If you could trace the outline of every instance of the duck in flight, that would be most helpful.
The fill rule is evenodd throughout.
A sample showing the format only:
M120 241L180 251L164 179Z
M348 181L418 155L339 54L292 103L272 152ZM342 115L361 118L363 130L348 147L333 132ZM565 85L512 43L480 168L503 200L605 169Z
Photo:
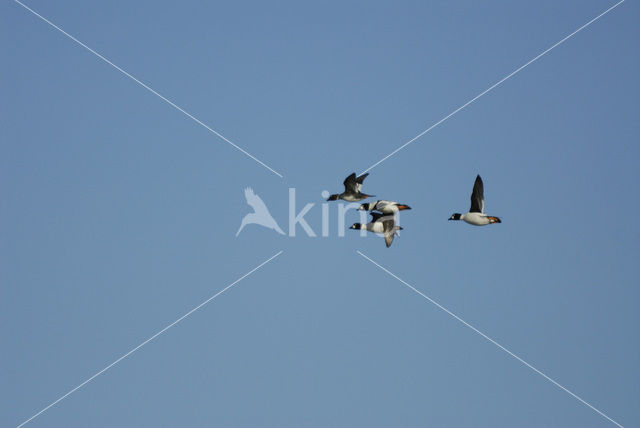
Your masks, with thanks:
M370 174L366 173L358 177L357 178L355 173L351 173L343 182L345 189L344 193L330 195L330 197L326 200L331 201L341 199L350 202L354 202L362 200L374 196L361 193L362 186L363 180Z
M361 204L358 210L373 211L378 211L385 214L393 214L399 211L412 209L408 205L402 204L393 201L380 200L370 203L365 203Z
M448 220L462 220L471 225L481 226L496 223L501 223L501 221L498 217L490 216L484 214L484 205L483 182L479 174L477 175L471 196L471 206L469 212L465 214L454 213Z
M403 230L403 228L395 225L395 220L394 215L384 214L376 212L371 212L372 220L367 224L356 223L351 226L350 229L357 229L370 231L384 236L386 247L390 247L398 230Z

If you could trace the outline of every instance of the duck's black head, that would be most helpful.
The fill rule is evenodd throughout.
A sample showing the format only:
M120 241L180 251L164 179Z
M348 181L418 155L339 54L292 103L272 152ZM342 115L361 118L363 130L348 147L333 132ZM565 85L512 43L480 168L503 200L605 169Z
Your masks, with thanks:
M459 213L455 213L447 220L460 220L461 218L461 214Z
M361 204L358 208L358 210L369 210L369 205L371 204L367 203L365 203Z
M327 201L331 201L338 200L340 195L336 194L332 194L334 195L330 195L328 199L327 200Z
M355 223L349 228L352 229L361 229L361 223Z

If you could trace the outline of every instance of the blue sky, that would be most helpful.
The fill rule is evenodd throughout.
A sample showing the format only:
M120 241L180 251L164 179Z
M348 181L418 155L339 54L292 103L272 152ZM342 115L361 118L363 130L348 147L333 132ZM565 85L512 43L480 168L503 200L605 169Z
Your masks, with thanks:
M288 188L296 187L298 206L315 203L305 219L320 233L322 190L340 191L345 175L362 171L615 3L600 1L562 2L381 2L269 3L31 1L29 6L281 173L279 178L15 3L0 4L3 53L0 164L2 234L0 292L0 425L16 426L282 249L277 258L31 422L28 426L223 426L227 427L615 426L357 254L359 250L494 339L624 426L639 425L640 225L633 217L640 207L637 197L640 123L637 118L640 6L629 0L370 172L364 191L413 206L401 219L405 230L388 250L380 237L336 236L337 204L330 204L332 236L309 238L299 228L294 239L254 225L234 236L248 208L242 190L249 185L261 196L282 228L287 229ZM466 211L475 174L484 178L487 213L501 217L504 223L480 228L446 220L454 212ZM346 223L358 222L358 214L350 212Z

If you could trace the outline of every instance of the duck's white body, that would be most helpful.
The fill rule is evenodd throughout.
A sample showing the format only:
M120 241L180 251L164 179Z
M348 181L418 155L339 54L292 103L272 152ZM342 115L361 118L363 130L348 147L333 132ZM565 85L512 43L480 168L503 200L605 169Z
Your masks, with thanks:
M385 226L382 221L375 221L377 222L372 222L365 225L361 226L361 229L365 229L368 231L383 235L384 235L391 232L389 230L385 230ZM398 231L396 230L401 230L401 227L393 225L393 232Z
M486 214L474 212L470 212L465 214L462 214L460 219L471 225L480 226L486 225L498 222L495 217L491 216L487 216Z

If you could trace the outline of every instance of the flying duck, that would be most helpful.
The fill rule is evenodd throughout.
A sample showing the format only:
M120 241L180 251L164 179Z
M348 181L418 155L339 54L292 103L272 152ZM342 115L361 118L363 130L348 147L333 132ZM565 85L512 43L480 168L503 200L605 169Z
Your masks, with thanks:
M358 223L353 224L349 229L356 229L365 230L384 235L386 247L390 247L398 230L403 230L403 228L395 225L394 215L387 215L376 212L371 212L372 221L365 225Z
M385 214L392 214L402 210L408 210L412 208L407 205L401 204L393 201L380 200L370 203L365 203L361 204L358 210L373 211L378 211Z
M348 202L354 202L362 200L374 196L361 193L362 186L363 180L370 174L366 173L358 177L357 178L354 172L345 179L343 183L345 187L345 191L340 194L333 194L326 200L330 201L342 199Z
M484 206L483 183L480 175L477 175L471 196L471 206L469 212L465 214L454 213L448 220L462 220L471 225L481 226L496 223L501 223L501 221L498 217L490 216L484 214Z

